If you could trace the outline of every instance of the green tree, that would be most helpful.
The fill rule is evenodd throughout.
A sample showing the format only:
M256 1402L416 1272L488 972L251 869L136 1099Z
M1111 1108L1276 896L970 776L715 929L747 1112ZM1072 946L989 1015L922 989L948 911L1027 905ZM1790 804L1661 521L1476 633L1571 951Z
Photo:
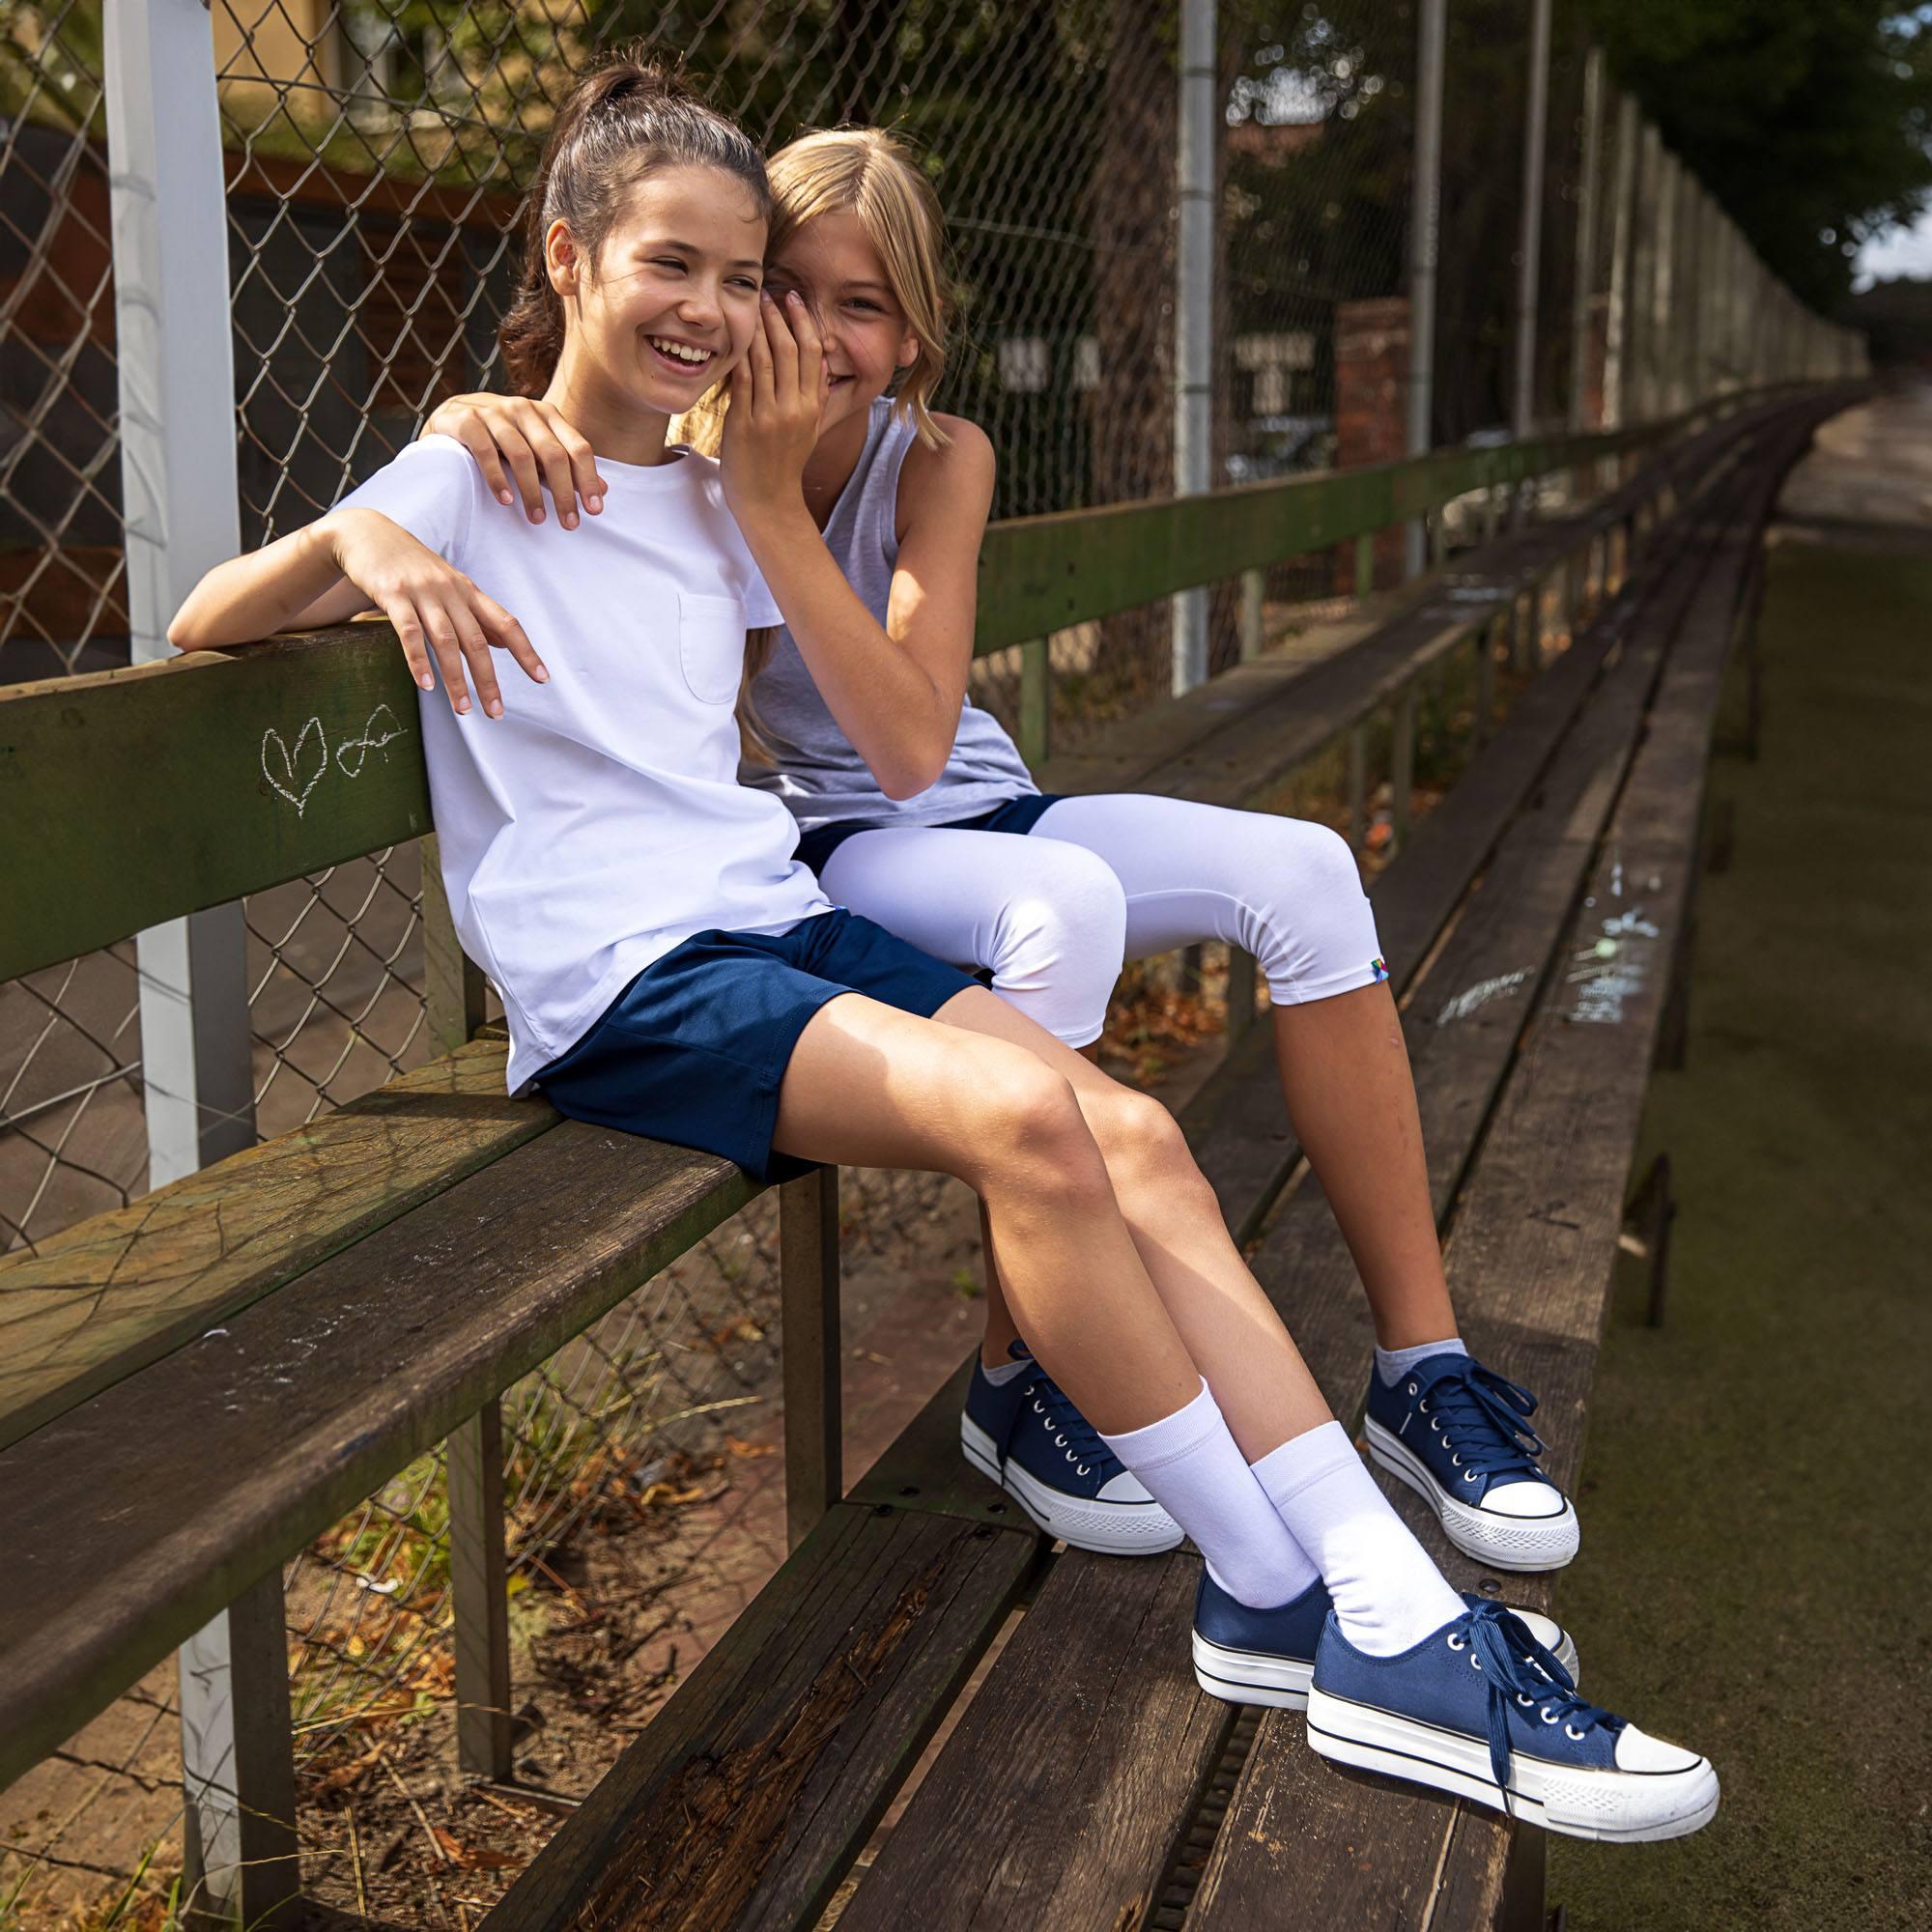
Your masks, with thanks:
M1669 144L1731 213L1772 269L1814 307L1837 309L1849 293L1853 256L1868 236L1918 216L1932 185L1932 6L1902 11L1897 0L1593 0L1591 18L1620 83L1636 94Z

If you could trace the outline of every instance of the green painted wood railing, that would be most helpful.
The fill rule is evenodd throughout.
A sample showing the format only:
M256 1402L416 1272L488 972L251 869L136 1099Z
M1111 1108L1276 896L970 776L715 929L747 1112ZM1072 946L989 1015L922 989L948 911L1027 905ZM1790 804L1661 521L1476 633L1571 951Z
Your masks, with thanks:
M386 626L366 625L102 673L0 689L0 982L111 944L153 924L429 833L431 820L413 685ZM1567 436L1234 488L1192 499L1162 499L1008 522L989 527L982 552L976 653L986 654L1074 623L1402 523L1473 490L1519 481L1660 443L1767 394L1739 394L1678 418L1608 434Z

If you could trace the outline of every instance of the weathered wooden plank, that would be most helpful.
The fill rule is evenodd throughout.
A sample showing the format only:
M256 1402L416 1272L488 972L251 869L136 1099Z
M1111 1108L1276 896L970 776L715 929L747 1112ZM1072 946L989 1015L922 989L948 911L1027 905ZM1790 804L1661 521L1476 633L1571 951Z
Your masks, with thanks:
M968 1355L867 1470L862 1473L848 1492L852 1501L941 1514L995 1526L1027 1521L1024 1512L996 1485L964 1461L959 1442L960 1419L976 1351Z
M754 1196L759 1185L729 1162L567 1121L325 1261L185 1346L50 1421L0 1454L0 1521L7 1523L11 1587L0 1599L0 1787L61 1741L211 1615Z
M901 1921L912 1898L944 1899L939 1922L976 1927L1065 1922L1073 1901L1088 1901L1088 1923L1140 1924L1185 1823L1184 1802L1208 1777L1228 1727L1199 1720L1183 1640L1197 1559L1186 1553L1137 1565L1063 1559L859 1891L843 1922L863 1928ZM1537 759L1550 769L1499 842L1483 885L1422 982L1448 998L1502 981L1445 1026L1432 1024L1438 1002L1425 998L1407 1015L1436 1213L1443 1214L1479 1141L1490 1100L1507 1070L1524 1011L1557 946L1632 752L1668 638L1706 563L1703 550L1685 557L1647 606L1647 622L1571 729L1547 734ZM1320 1192L1310 1188L1291 1203L1258 1255L1258 1272L1282 1303L1297 1308L1314 1277L1330 1321L1311 1360L1339 1413L1353 1415L1372 1337L1351 1264ZM1023 1714L1036 1748L1002 1776L1008 1790L989 1802L984 1770ZM1324 1901L1360 1881L1348 1866L1304 1884L1306 1923L1326 1923ZM956 1461L956 1395L924 1432L925 1454ZM1286 1846L1287 1807L1271 1808L1264 1790L1244 1829ZM1399 1861L1392 1873L1396 1905L1429 1884ZM1169 1602L1173 1619L1162 1641L1156 1600ZM896 1478L913 1461L895 1453L886 1464ZM1273 1923L1252 1895L1253 1923ZM1095 1620L1131 1616L1122 1631Z
M487 1932L784 1932L812 1924L1034 1570L1044 1545L1033 1533L959 1523L922 1514L839 1504L821 1521L658 1718L626 1751L484 1922Z
M1190 1551L1128 1561L1070 1551L1062 1556L843 1914L842 1932L896 1932L915 1923L928 1931L1139 1926L1235 1717L1233 1708L1199 1691L1185 1643L1200 1565Z
M1056 754L1034 776L1043 792L1091 793L1138 788L1147 775L1183 750L1212 738L1244 709L1309 674L1310 665L1291 657L1264 658L1229 668L1184 696L1157 704L1113 724L1092 743ZM1385 591L1363 615L1326 628L1336 643L1335 656L1346 655L1398 612L1406 600Z
M0 899L11 911L0 936L0 980L100 949L160 920L214 905L432 830L414 689L387 625L370 623L120 670L11 687L0 695L0 799L31 803L34 836L0 838ZM977 648L989 651L1180 586L1230 577L1248 565L1289 555L1402 517L1469 487L1469 477L1526 474L1586 459L1565 440L1479 451L1451 451L1401 464L997 525L985 538ZM1689 420L1582 440L1602 451L1667 440ZM168 802L161 813L121 810L121 785ZM1013 612L1037 607L1037 618L1012 630Z
M1608 658L1644 623L1667 636L1691 589L1704 553L1669 572L1690 542L1687 518L1682 532L1657 551L1586 635L1525 692L1487 751L1371 889L1393 982L1401 994L1504 831L1559 750L1565 787L1523 824L1481 898L1486 909L1463 944L1439 964L1461 992L1483 980L1485 953L1475 942L1522 885L1525 868L1584 786L1604 784L1590 744L1604 745L1613 720L1593 710L1587 744L1566 736ZM1259 1028L1181 1114L1192 1151L1215 1188L1235 1236L1244 1242L1253 1235L1300 1153L1282 1102L1269 1028ZM1009 1510L1000 1491L965 1464L956 1448L958 1420L970 1357L852 1490L853 1497L981 1519ZM1585 855L1572 853L1545 893L1543 955ZM1319 1192L1289 1213L1333 1230ZM1628 747L1636 685L1628 678L1620 739ZM1446 1206L1456 1168L1449 1162L1437 1189L1438 1211ZM1429 1145L1443 1157L1465 1143L1438 1135ZM1535 989L1533 984L1511 988L1520 1013ZM1496 974L1515 970L1515 954Z
M1512 815L1518 810L1599 676L1606 657L1659 610L1668 565L1689 539L1688 520L1681 533L1627 582L1587 632L1524 692L1483 754L1415 833L1406 848L1370 887L1378 931L1396 993L1403 994ZM1245 1243L1300 1153L1285 1116L1269 1029L1258 1028L1205 1086L1181 1117L1196 1157L1216 1191L1232 1230Z
M1571 929L1566 953L1593 952L1607 905L1621 903L1612 889L1635 861L1660 887L1641 899L1644 920L1658 934L1634 939L1642 963L1620 962L1630 978L1614 1023L1577 1023L1577 1013L1605 1001L1592 982L1559 978L1550 988L1492 1127L1448 1249L1449 1274L1463 1335L1483 1359L1538 1390L1546 1466L1560 1483L1574 1484L1580 1458L1585 1409L1666 973L1672 900L1682 902L1690 854L1681 845L1672 866L1612 838L1592 881L1596 906L1584 909ZM1489 1924L1501 1894L1510 1831L1496 1815L1421 1790L1365 1777L1341 1778L1305 1749L1299 1719L1265 1715L1202 1883L1192 1922L1208 1932L1250 1925L1261 1901L1280 1898L1286 1871L1343 1873L1350 1904L1317 1913L1296 1893L1294 1911L1271 1922L1314 1928L1348 1919L1403 1926ZM1452 1550L1420 1507L1403 1510L1457 1587L1504 1591L1512 1604L1548 1610L1554 1578L1495 1575ZM1266 1820L1295 1819L1295 1837L1283 1846Z
M357 626L235 651L11 687L0 693L0 800L22 818L21 835L0 838L0 981L106 946L143 928L427 833L431 823L414 687L387 626Z
M551 1128L559 1118L546 1102L506 1097L502 1045L478 1041L285 1135L229 1158L0 1261L0 1449L135 1369L158 1358L472 1172Z
M1539 1390L1547 1466L1559 1481L1573 1484L1579 1463L1585 1405L1662 1002L1671 927L1681 913L1694 863L1694 822L1715 703L1715 683L1741 582L1741 546L1753 541L1774 483L1796 449L1789 443L1767 459L1691 605L1587 892L1557 956L1593 962L1613 920L1619 950L1605 980L1559 974L1549 982L1458 1214L1447 1257L1462 1330L1483 1358ZM1338 1776L1304 1749L1298 1721L1265 1714L1206 1871L1191 1922L1207 1929L1249 1926L1262 1901L1283 1899L1281 1846L1257 1825L1265 1817L1295 1817L1294 1869L1362 1869L1344 1916L1400 1926L1489 1924L1501 1898L1510 1833L1493 1814L1389 1782ZM1547 1610L1552 1578L1489 1576L1450 1548L1419 1506L1403 1509L1456 1583ZM1341 1413L1355 1414L1362 1346L1326 1323L1308 1359ZM1302 1914L1298 1898L1284 1926L1332 1924L1336 1912ZM1633 880L1647 895L1636 921L1624 920Z
M1708 420L1708 412L1671 421L1588 436L1441 451L1399 462L1220 490L1204 497L1161 499L1019 520L990 527L980 555L976 651L988 652L1196 584L1229 579L1253 566L1317 551L1410 519L1476 489L1526 479L1621 450L1666 442Z

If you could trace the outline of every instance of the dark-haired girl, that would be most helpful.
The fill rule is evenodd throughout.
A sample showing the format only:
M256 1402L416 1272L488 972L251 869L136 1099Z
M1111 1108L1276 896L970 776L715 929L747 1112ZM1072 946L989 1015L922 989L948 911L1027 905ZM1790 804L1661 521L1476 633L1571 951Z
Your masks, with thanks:
M1716 1777L1704 1759L1649 1739L1577 1695L1557 1627L1453 1590L1381 1497L1236 1250L1172 1121L962 974L828 902L791 853L796 831L781 800L737 784L737 697L748 628L787 620L809 662L820 647L811 579L778 554L819 427L824 361L803 303L760 295L769 203L758 156L737 129L653 71L618 61L584 83L558 116L532 198L526 275L510 343L558 342L544 396L591 446L608 489L604 512L579 534L495 516L481 473L459 444L431 436L410 448L311 528L209 573L170 633L184 649L237 643L276 629L335 623L374 603L392 620L414 670L445 885L462 942L500 990L511 1034L509 1079L579 1118L724 1153L768 1179L813 1161L936 1170L961 1177L985 1202L1003 1282L1041 1364L1085 1418L1055 1434L1075 1464L1118 1470L1149 1520L1180 1524L1208 1559L1203 1592L1232 1641L1216 1649L1261 1701L1333 1703L1322 1747L1352 1762L1397 1764L1467 1706L1490 1714L1482 1762L1437 1748L1429 1781L1516 1798L1554 1827L1652 1837L1695 1828L1716 1804ZM668 422L723 378L734 396L722 466L666 442ZM499 689L488 667L496 644L526 673Z

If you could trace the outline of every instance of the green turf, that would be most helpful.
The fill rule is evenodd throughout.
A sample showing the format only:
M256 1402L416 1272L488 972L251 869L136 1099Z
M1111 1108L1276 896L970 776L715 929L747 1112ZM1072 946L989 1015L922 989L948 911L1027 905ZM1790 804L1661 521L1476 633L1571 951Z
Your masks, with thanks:
M1581 1495L1583 1552L1559 1588L1557 1609L1578 1635L1587 1690L1714 1757L1724 1788L1719 1818L1701 1834L1667 1845L1617 1847L1551 1840L1548 1895L1576 1932L1932 1927L1932 1549L1926 1489L1932 1455L1932 558L1781 546L1775 554L1764 617L1765 723L1759 762L1719 751L1711 798L1736 803L1734 860L1702 886L1687 1067L1654 1080L1645 1151L1669 1150L1679 1195L1666 1326L1646 1329L1634 1282L1620 1293L1595 1385ZM1725 716L1741 718L1741 681L1734 672Z

